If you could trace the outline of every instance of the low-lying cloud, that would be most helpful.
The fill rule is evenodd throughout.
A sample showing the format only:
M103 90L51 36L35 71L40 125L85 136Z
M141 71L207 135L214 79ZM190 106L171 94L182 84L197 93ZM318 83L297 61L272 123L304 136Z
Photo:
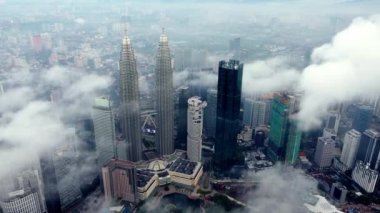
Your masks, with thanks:
M265 60L257 61L250 63L244 64L243 85L243 94L264 94L270 92L284 90L291 90L299 80L300 76L300 71L290 67L286 58L284 57L278 57Z
M248 204L251 208L251 213L262 212L276 212L291 213L306 212L303 204L307 201L305 199L313 193L317 192L317 182L311 178L307 177L302 170L294 169L290 167L284 167L280 165L277 165L272 168L258 172L255 177L259 182L258 188L247 196L253 198L248 201Z
M4 94L0 95L0 155L6 160L0 161L0 178L18 169L20 169L32 161L37 162L39 154L46 152L65 142L66 133L73 124L68 124L66 121L90 112L90 108L96 94L108 88L110 82L110 77L93 74L81 73L61 67L54 67L52 69L38 73L29 73L30 77L23 82L12 84L9 79L18 79L10 76L7 80L13 87L7 89ZM61 91L62 95L56 103L49 102L49 93L52 89Z
M301 109L297 116L301 126L306 129L321 125L321 118L326 114L329 107L338 102L352 101L359 97L363 98L372 96L380 93L380 85L379 81L380 77L380 16L373 16L367 19L361 18L356 18L349 27L337 34L330 43L322 45L321 47L314 49L312 56L312 63L304 69L299 84L300 90L304 91L304 95L301 101Z
M349 102L359 98L370 98L380 93L380 85L379 81L380 77L380 15L367 18L358 18L354 19L350 26L335 35L331 42L314 49L311 58L311 64L301 71L298 71L290 67L283 58L275 58L252 63L248 63L245 67L243 79L243 90L246 94L271 92L285 90L293 90L302 92L302 96L300 104L300 112L294 117L299 121L299 125L302 129L307 130L320 126L322 122L322 118L326 115L330 106L340 102Z

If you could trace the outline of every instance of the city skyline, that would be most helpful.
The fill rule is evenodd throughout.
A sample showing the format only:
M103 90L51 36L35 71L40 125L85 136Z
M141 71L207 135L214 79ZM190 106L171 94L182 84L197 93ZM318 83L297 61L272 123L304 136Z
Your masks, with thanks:
M380 203L380 187L378 175L380 171L380 83L380 53L380 4L372 0L341 1L337 0L308 1L294 0L221 1L207 0L200 5L198 0L143 1L95 0L63 1L53 0L2 1L0 5L0 94L0 213L23 212L159 212L269 212L373 212Z

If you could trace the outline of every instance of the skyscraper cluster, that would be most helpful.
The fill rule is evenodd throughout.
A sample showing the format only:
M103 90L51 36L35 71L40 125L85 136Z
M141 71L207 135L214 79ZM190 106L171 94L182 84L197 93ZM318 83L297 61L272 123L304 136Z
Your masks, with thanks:
M116 157L120 159L133 161L135 162L143 159L142 154L143 149L141 133L142 127L139 103L139 80L134 52L131 41L126 30L123 38L119 64L120 74L119 89L120 93L119 120L122 139L117 136L116 129L114 122L115 110L111 101L106 98L99 98L95 100L92 114L95 131L95 139L97 147L98 159L98 165L103 166L110 160ZM156 61L156 96L157 100L156 107L157 115L155 120L157 125L156 130L156 150L159 156L170 154L174 152L174 125L174 113L173 115L174 106L173 73L167 34L163 31L160 37L159 46ZM183 93L183 101L186 105L185 113L187 108L187 99ZM124 146L120 140L124 140Z

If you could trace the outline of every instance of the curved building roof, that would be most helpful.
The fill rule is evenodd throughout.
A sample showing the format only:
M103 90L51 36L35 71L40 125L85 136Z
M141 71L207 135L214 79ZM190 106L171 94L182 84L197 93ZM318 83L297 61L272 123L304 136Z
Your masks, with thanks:
M165 162L161 160L155 160L151 162L150 162L148 166L148 169L156 171L164 170L166 167Z

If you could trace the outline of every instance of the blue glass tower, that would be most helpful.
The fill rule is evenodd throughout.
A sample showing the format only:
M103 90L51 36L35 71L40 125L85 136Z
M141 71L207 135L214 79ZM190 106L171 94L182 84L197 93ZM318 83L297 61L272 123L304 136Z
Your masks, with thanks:
M372 117L373 109L371 106L365 105L356 105L354 106L354 110L353 123L352 128L362 133L367 129L369 128L369 125Z

